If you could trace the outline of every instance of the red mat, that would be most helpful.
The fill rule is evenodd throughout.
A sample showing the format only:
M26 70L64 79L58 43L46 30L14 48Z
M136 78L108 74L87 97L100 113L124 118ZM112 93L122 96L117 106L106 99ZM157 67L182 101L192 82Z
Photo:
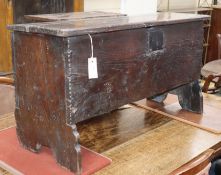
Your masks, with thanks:
M0 160L1 160L0 164L4 164L8 165L14 169L26 175L64 175L74 175L70 171L66 170L56 163L56 161L52 155L50 149L43 147L40 153L36 154L22 148L19 143L17 139L16 133L16 129L14 128L7 129L0 132ZM82 161L83 175L88 175L94 173L99 170L110 164L111 160L99 154L87 149L82 146Z

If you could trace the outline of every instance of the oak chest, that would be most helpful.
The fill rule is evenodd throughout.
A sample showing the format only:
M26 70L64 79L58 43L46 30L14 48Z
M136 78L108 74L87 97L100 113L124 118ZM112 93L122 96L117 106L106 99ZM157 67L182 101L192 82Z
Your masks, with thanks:
M198 82L200 74L203 40L203 21L207 16L187 14L163 13L157 13L148 15L134 17L122 16L114 16L106 18L99 18L53 21L55 22L22 24L10 26L9 29L13 31L12 39L13 45L13 61L15 74L16 100L16 107L15 114L17 125L17 133L20 141L24 147L32 151L39 151L42 144L51 148L56 158L58 163L79 174L81 173L81 152L79 142L79 135L77 130L76 123L111 111L123 105L145 98L152 98L162 102L166 93L174 89L178 95L181 106L185 109L195 112L201 113L203 109L201 92Z

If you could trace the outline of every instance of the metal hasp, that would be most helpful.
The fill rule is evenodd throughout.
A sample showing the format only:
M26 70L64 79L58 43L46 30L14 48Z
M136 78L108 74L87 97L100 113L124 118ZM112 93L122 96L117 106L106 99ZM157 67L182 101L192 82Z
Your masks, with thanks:
M58 163L76 173L81 175L81 148L79 142L79 135L76 124L87 119L107 113L121 106L135 101L165 93L177 88L179 99L183 108L192 111L202 113L202 104L201 91L197 81L200 76L203 36L203 20L208 17L192 14L157 13L150 15L136 17L120 16L112 16L104 18L97 17L88 19L67 20L56 22L24 24L10 26L9 29L13 31L12 39L13 45L13 62L15 74L16 107L15 114L17 126L17 134L21 144L29 150L36 152L40 151L40 145L50 147ZM93 54L97 61L98 78L88 79L88 60L91 56L92 42L93 44Z

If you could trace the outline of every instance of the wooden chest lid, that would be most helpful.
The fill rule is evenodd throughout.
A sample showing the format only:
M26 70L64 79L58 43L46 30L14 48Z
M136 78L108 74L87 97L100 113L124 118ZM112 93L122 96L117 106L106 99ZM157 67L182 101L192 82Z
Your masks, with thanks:
M32 21L39 22L49 22L53 21L68 20L74 20L85 19L98 18L115 17L122 16L126 16L126 14L115 13L107 12L97 11L94 11L90 12L77 12L61 13L49 14L31 15L25 15L25 18Z
M24 24L20 24L8 26L8 29L15 31L34 33L38 33L42 34L58 36L63 37L77 36L79 35L92 34L106 32L122 30L141 28L172 24L190 22L196 21L205 20L210 17L206 15L188 14L176 13L164 12L159 13L155 13L146 15L138 16L116 16L105 18L99 18L101 17L73 20L65 20L50 22L32 23Z

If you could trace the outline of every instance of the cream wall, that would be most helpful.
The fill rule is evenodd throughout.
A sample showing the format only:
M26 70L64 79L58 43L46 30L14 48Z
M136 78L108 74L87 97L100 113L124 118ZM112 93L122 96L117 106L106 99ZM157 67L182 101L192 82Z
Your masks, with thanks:
M120 10L121 0L84 0L84 10L87 11L99 11L116 12L120 12Z
M99 11L116 12L120 12L133 15L153 12L156 12L157 6L157 0L116 0L85 0L84 3L84 10L87 11Z
M137 1L133 0L121 0L121 12L125 14L134 15L145 14L149 13L153 13L157 11L157 0L135 0Z
M170 4L169 8L172 10L173 9L181 9L196 8L197 6L198 0L169 0L169 4ZM166 10L168 6L168 0L158 0L158 10Z
M142 13L145 11L150 12L155 11L156 6L157 6L159 10L162 10L167 9L167 4L168 0L85 0L84 2L85 6L85 8L84 6L85 11L92 11L96 10L98 11L117 12L125 12L125 10L130 12L131 13ZM170 9L177 9L192 8L196 7L198 0L170 0ZM157 1L158 5L156 5Z

